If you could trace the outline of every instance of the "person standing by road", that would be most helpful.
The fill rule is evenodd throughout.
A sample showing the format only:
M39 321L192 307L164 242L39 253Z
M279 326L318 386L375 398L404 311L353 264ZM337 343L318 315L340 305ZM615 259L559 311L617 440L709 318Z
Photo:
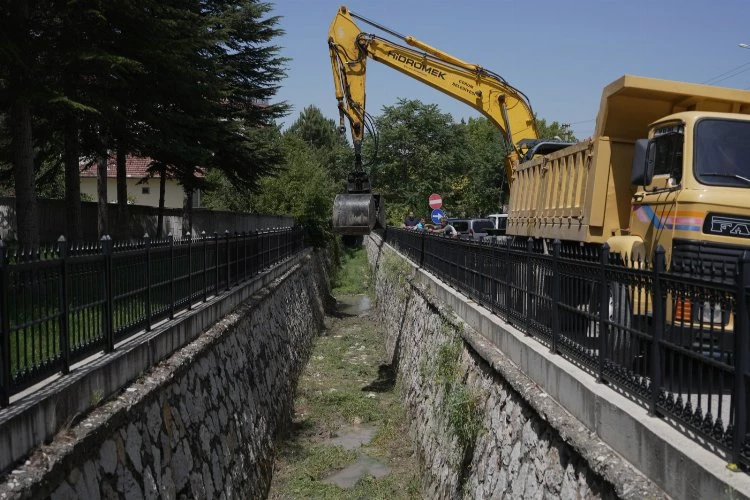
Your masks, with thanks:
M409 210L407 217L404 220L402 228L403 227L409 229L414 229L414 227L418 224L418 220L414 215L413 211Z
M446 217L442 217L440 221L440 228L436 229L429 229L429 232L436 234L443 234L450 237L457 237L458 232L448 221Z

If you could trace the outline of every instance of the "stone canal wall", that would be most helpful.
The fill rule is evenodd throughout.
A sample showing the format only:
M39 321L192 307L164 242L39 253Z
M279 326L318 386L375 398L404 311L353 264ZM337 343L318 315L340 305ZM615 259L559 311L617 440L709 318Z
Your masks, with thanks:
M269 487L272 474L274 437L282 430L292 408L294 387L309 354L312 340L323 327L323 298L328 296L329 285L325 267L319 255L308 253L289 272L255 294L225 318L128 387L118 396L103 404L39 449L21 466L11 472L0 487L0 498L173 498L263 498Z
M663 498L664 493L620 457L544 392L512 363L433 294L425 283L432 278L414 267L389 247L375 234L365 240L370 264L375 268L376 311L386 330L388 356L397 369L408 413L412 423L410 431L424 471L427 498L613 498Z

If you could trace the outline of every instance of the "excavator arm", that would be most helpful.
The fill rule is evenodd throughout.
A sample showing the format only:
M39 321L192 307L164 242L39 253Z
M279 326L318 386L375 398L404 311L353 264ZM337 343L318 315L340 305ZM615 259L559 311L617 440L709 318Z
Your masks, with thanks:
M345 131L345 121L349 122L355 153L355 166L349 177L346 195L338 195L334 205L334 230L346 234L367 234L372 227L365 228L365 205L373 206L372 201L360 195L370 192L369 180L362 166L361 146L366 124L365 101L366 66L369 58L379 62L426 84L478 110L497 126L503 136L509 153L505 160L506 174L509 184L513 177L513 168L525 152L525 144L538 137L534 115L527 97L497 74L477 65L465 62L410 36L404 36L353 13L342 5L330 26L328 42L336 96L340 118L340 131ZM370 25L405 43L404 45L376 35L363 32L355 23L355 19ZM376 218L385 222L381 197L375 195Z
M522 139L538 139L535 120L528 98L499 75L478 65L465 62L410 36L404 36L353 13L343 5L338 11L330 27L328 43L341 122L344 128L344 116L349 120L354 144L361 143L364 131L366 65L368 57L426 84L470 106L480 112L499 128L511 153L510 161L506 163L506 169L524 152L519 144ZM355 19L371 25L404 42L406 46L376 35L363 32L355 23ZM507 170L508 180L512 179L512 170Z

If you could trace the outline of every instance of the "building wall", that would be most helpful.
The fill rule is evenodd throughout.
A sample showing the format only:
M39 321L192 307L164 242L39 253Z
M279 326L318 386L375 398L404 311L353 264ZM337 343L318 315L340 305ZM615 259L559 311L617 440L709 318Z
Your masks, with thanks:
M151 178L144 181L134 178L127 178L127 190L129 199L136 205L144 205L157 207L159 203L159 178ZM165 208L183 208L184 191L181 185L175 179L167 179L165 187ZM90 197L92 201L96 201L98 196L97 189L97 179L90 177L81 177L81 193ZM115 178L108 178L107 189L107 197L109 202L115 203L117 200L117 187ZM148 190L148 193L143 193L144 189Z

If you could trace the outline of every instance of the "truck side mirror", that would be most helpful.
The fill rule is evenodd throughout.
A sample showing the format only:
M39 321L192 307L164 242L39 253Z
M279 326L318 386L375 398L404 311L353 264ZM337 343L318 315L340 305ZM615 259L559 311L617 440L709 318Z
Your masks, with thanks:
M646 139L638 139L635 143L635 147L631 171L631 184L636 185L641 185L645 186L650 184L653 176L655 161L655 153L656 149L654 143Z

